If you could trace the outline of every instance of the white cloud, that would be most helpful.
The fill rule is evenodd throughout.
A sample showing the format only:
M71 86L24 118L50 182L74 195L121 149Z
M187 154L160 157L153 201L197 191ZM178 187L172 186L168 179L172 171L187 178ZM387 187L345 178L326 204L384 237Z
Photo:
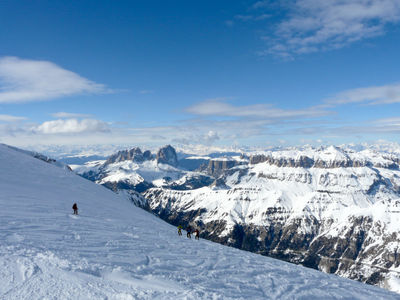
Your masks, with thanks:
M3 122L16 122L25 120L28 118L23 117L15 116L0 114L0 121Z
M75 73L65 69L49 61L43 61L23 59L15 57L2 57L0 60L0 103L15 103L36 101L53 99L78 94L93 93L97 94L111 92L104 85L93 82Z
M331 104L339 105L340 104L359 103L376 104L383 104L400 103L400 83L394 84L361 88L353 89L342 92L327 100L326 99L326 103Z
M70 113L66 112L58 112L51 114L51 115L56 118L87 118L92 116L89 114Z
M268 119L283 119L288 118L311 117L309 118L323 116L329 114L329 112L319 109L310 108L298 110L286 110L275 108L271 105L267 104L260 104L241 106L235 106L218 99L210 99L212 100L207 100L186 108L187 112L197 115L206 116L215 116L238 117L263 118Z
M84 133L105 132L109 131L109 127L105 122L97 120L91 119L86 119L80 120L74 119L60 120L47 121L38 126L33 127L32 131L36 133L48 134L71 133Z
M328 50L340 48L360 40L384 34L386 25L400 21L400 1L396 0L332 0L328 1L316 0L293 0L284 3L280 9L286 11L283 21L278 24L274 30L272 39L269 39L271 45L265 53L271 53L285 57L291 57L297 54L309 53L324 50ZM262 1L257 3L252 7L261 9L269 7L268 1Z

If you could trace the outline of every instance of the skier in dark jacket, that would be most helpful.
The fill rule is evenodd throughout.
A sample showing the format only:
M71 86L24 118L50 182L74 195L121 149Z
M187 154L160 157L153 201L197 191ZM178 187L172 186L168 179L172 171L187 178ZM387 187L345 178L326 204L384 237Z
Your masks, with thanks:
M74 211L74 215L78 215L78 208L76 203L74 203L72 207L72 208Z
M191 228L189 225L186 229L187 233L187 237L190 238L191 238Z
M199 230L197 229L194 231L195 235L195 239L199 240Z

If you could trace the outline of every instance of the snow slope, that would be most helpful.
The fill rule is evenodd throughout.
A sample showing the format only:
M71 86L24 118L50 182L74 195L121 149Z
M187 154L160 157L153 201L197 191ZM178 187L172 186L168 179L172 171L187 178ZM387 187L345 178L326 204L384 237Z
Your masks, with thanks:
M269 258L216 244L203 240L198 241L176 236L176 229L154 216L138 208L112 192L65 170L4 146L0 145L0 268L0 299L200 299L400 299L399 295L382 289ZM73 216L71 206L74 201L78 203L80 216Z

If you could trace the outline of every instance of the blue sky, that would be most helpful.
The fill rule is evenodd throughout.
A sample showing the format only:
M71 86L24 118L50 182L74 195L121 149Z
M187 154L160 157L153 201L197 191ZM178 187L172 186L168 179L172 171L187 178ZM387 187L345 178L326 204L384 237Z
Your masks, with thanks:
M136 145L195 144L222 146L234 145L256 147L279 145L360 143L382 140L398 142L400 131L400 59L400 2L396 0L351 0L319 1L315 0L252 1L0 1L0 142L21 146L40 144L127 144Z

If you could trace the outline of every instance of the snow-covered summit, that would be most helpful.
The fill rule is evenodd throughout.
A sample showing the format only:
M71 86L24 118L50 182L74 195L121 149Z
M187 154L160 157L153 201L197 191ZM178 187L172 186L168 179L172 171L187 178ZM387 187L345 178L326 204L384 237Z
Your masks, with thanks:
M113 192L75 175L68 171L7 147L0 145L0 224L1 228L0 235L0 299L215 299L387 299L398 299L398 295L385 290L250 253L212 243L204 240L197 241L177 236L176 229L154 216L136 207ZM73 216L71 207L74 202L78 203L80 216Z

